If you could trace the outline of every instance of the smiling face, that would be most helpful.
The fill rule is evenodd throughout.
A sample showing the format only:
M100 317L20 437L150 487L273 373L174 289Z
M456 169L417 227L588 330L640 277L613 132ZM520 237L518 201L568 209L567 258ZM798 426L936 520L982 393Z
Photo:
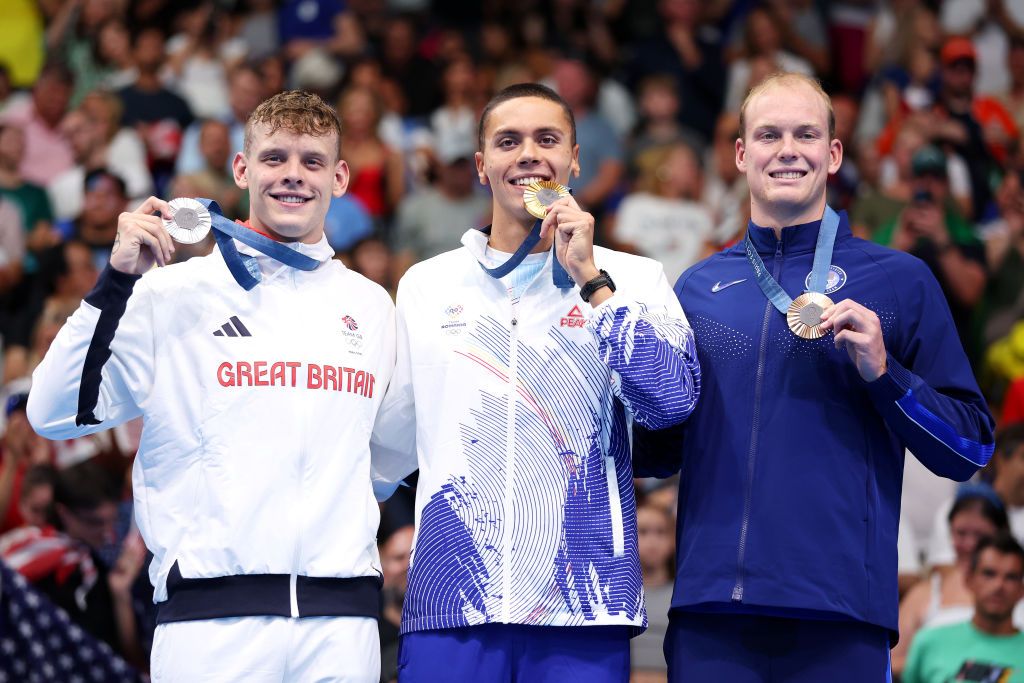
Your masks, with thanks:
M235 183L241 188L250 190L250 221L253 227L281 241L318 242L322 237L324 219L332 197L343 195L348 183L349 174L347 164L338 158L338 142L335 134L318 135L300 134L282 127L271 133L267 124L252 124L250 143L245 151L237 154L233 163Z
M751 218L759 226L779 228L819 220L823 215L825 203L825 186L828 175L837 172L842 162L842 146L838 139L830 139L828 107L822 96L806 82L774 82L746 103L743 137L736 141L736 167L747 176L751 197Z
M536 180L552 180L568 186L570 177L579 175L578 145L573 144L571 125L561 106L556 102L533 96L507 100L493 108L487 116L481 142L481 151L475 154L477 173L481 184L490 186L493 197L493 225L497 228L502 225L513 224L530 227L535 219L526 210L523 198L527 185Z

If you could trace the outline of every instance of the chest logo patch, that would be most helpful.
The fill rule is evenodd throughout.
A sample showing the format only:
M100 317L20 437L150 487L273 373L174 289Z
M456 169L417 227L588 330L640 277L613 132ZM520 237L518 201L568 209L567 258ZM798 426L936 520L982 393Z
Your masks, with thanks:
M345 315L341 317L341 321L344 327L341 332L342 336L347 347L351 352L360 355L363 347L363 334L358 332L359 326L356 320L350 315Z
M464 308L462 304L451 304L443 309L443 315L440 328L441 327L442 333L452 336L457 336L463 334L468 327L467 323L463 320Z
M581 311L578 305L574 305L568 314L560 319L560 327L580 328L585 327L587 320Z
M842 288L846 283L848 278L846 272L840 267L835 265L831 265L828 273L825 294L830 294ZM805 289L809 289L811 273L809 272L805 279Z

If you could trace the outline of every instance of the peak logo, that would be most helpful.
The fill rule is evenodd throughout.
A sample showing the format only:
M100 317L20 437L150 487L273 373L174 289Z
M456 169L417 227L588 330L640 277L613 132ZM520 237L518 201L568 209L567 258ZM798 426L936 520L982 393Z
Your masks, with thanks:
M560 319L560 327L582 328L586 326L587 320L577 305L574 305L567 315Z

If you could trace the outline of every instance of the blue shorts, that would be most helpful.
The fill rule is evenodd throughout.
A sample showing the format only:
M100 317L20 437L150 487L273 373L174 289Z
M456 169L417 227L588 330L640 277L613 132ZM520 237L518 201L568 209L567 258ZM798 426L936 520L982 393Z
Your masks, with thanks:
M669 683L788 683L891 683L888 630L859 622L812 620L753 615L682 612L672 610L664 648L669 670Z
M398 677L399 683L496 683L573 683L626 683L629 678L629 628L614 626L568 627L530 626L506 624L487 624L473 627L412 632L401 637L398 656Z

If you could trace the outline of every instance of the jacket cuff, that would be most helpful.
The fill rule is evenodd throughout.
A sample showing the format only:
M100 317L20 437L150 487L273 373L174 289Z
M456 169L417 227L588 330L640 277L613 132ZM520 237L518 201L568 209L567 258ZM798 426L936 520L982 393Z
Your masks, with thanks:
M885 373L875 380L867 383L868 392L875 401L897 401L907 394L912 388L916 376L899 363L892 355L887 353L886 363L888 368Z
M85 302L100 310L105 310L113 304L123 304L130 296L135 284L142 276L124 273L113 268L108 263L100 275L95 286L84 298Z

